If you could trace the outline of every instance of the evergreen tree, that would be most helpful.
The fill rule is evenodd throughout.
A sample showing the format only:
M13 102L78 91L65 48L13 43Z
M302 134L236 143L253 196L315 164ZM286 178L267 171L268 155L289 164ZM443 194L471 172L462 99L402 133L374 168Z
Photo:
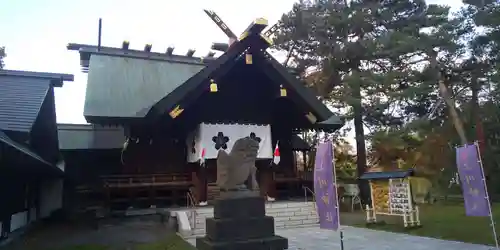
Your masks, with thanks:
M422 29L431 26L436 26L447 21L448 8L426 5L425 1L396 0L376 1L361 0L345 1L318 0L313 2L303 1L295 5L291 12L283 16L276 43L278 48L289 52L294 61L294 67L323 98L337 107L343 107L347 110L346 115L354 118L354 124L356 135L357 165L358 176L366 171L366 153L364 125L380 129L389 126L402 126L407 119L400 109L404 101L413 98L422 88L410 78L416 75L416 68L424 55L424 48L420 47ZM369 199L369 189L366 183L360 183L362 201L366 204ZM433 88L427 88L428 93Z
M0 47L0 69L3 69L5 65L4 66L4 61L3 61L6 56L5 49L5 47Z

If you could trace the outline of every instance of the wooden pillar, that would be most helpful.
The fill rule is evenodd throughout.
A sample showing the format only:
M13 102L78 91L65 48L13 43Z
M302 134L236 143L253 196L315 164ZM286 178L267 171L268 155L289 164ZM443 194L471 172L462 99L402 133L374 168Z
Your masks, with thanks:
M307 151L303 150L305 151L302 151L303 161L303 170L301 171L306 172L307 170L307 164L308 166L307 157Z
M196 204L199 200L199 186L200 184L197 173L197 169L192 169L191 174L191 180L193 187L192 191L193 199L194 197Z
M200 182L200 194L199 199L200 203L205 202L207 202L208 183L207 178L207 165L203 166L200 166L198 171Z
M260 164L259 169L259 173L260 185L259 183L260 192L261 196L266 197L276 198L276 188L274 174L274 170L277 166L272 166L266 161L265 161Z
M13 181L10 175L9 176L3 172L1 174L3 178L0 178L0 199L3 201L11 201L1 205L0 208L0 222L2 222L1 229L0 239L7 238L10 232L10 228L12 211L12 205L15 200L14 197L17 195L10 189Z
M6 237L7 237L7 233L9 229L6 225L10 225L10 223L9 202L5 202L7 203L2 203L2 206L0 206L0 239L1 240ZM0 200L2 200L2 202L8 201L10 197L8 195L8 185L7 183L8 179L3 177L5 177L5 173L1 172L0 173ZM5 162L1 162L2 166ZM0 151L1 149L1 144L0 146ZM2 160L0 157L0 161Z
M207 177L207 171L206 167L198 166L197 166L193 169L192 173L192 177L193 183L195 190L195 196L196 202L200 203L207 202L207 188L208 184Z
M267 195L267 196L272 198L276 198L277 195L276 190L275 174L275 170L276 166L272 166L274 167L268 168L267 174L268 178Z
M260 194L262 197L266 197L267 193L267 190L269 179L267 175L267 171L264 169L266 168L265 163L260 162L256 162L256 163L258 170L258 177Z
M1 230L0 239L7 238L10 232L11 217L10 213L8 216L7 214L0 218L0 220L2 223L1 227L2 226Z

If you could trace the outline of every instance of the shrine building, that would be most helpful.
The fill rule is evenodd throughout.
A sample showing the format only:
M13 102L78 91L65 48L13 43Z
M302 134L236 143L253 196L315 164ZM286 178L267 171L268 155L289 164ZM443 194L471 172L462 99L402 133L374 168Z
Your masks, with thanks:
M190 49L186 55L176 55L172 46L163 53L151 52L152 46L148 44L143 50L131 50L127 41L119 48L78 44L68 44L68 50L79 51L82 69L88 74L84 113L89 125L59 124L59 144L66 163L67 189L73 198L70 202L75 206L103 204L113 209L121 209L129 207L143 207L193 204L204 205L219 194L216 185L216 157L219 150L230 152L233 144L237 139L248 136L258 141L260 145L257 162L258 178L261 194L270 200L284 199L303 194L302 185L312 185L312 179L297 169L297 151L307 151L311 147L298 136L300 132L314 130L334 132L344 125L341 119L334 114L302 83L265 50L273 43L261 32L267 25L260 18L248 28L239 39L226 46L225 51L220 57L214 57L213 51L203 58L194 56L195 51ZM279 150L279 162L276 154Z

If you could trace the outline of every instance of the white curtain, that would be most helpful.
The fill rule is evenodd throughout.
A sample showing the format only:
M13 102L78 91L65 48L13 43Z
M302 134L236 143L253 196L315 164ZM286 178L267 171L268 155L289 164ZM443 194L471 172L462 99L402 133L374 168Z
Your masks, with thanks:
M187 139L188 157L188 162L195 162L200 159L203 148L205 149L205 159L216 159L219 150L216 146L220 147L225 144L226 148L225 151L229 153L231 150L236 140L249 136L254 138L259 141L260 146L258 155L258 159L272 159L273 155L271 132L270 125L256 125L234 124L211 124L201 123L198 128L189 135ZM214 140L222 142L228 141L226 143L217 143Z

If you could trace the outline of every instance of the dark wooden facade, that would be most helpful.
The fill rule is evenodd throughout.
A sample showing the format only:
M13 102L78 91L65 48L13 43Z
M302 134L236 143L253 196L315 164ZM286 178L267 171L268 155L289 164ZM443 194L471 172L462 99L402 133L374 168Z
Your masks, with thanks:
M64 171L60 166L60 161L57 134L54 95L54 87L61 87L64 81L72 81L74 76L68 75L20 71L0 70L0 209L0 243L7 238L14 232L22 231L29 225L39 219L48 217L53 212L61 207L62 191L62 182Z

